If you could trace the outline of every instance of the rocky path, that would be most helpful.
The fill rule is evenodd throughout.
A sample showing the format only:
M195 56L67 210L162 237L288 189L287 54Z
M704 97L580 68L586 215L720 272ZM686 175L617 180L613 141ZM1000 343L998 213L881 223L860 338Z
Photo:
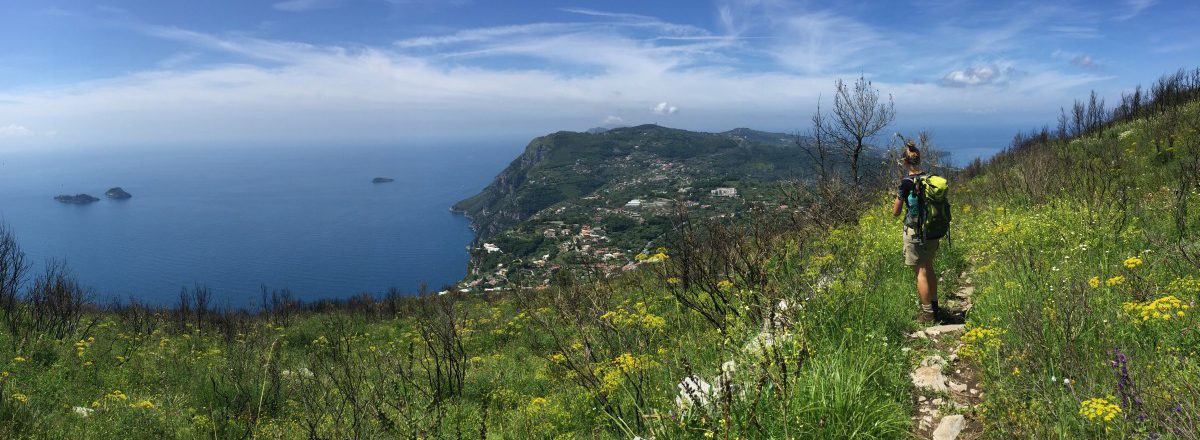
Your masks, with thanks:
M908 349L918 352L922 360L910 374L915 390L913 397L916 411L913 415L914 432L918 438L939 440L974 439L981 437L981 427L977 415L977 407L982 401L984 393L980 386L978 373L966 362L960 362L957 352L961 345L959 338L964 330L964 324L949 324L929 327L911 334ZM964 316L971 307L971 297L974 291L968 280L945 304L946 309L958 316Z

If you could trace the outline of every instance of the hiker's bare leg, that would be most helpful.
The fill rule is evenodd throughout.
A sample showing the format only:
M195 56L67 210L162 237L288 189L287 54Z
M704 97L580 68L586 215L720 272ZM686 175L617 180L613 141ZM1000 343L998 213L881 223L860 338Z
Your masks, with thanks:
M932 260L923 264L913 267L918 292L922 305L930 305L937 301L937 279L932 266Z

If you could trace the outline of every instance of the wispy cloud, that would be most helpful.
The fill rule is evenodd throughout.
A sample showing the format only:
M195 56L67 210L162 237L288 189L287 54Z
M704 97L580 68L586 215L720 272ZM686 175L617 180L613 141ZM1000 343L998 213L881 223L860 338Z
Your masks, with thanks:
M1124 0L1122 3L1123 9L1113 19L1117 21L1125 21L1139 16L1142 12L1156 4L1159 0Z
M13 124L0 126L0 137L26 137L31 136L35 133L25 126Z
M944 26L924 33L877 28L848 14L772 0L743 0L716 5L712 30L643 15L585 9L566 9L568 19L432 32L381 45L321 44L159 25L134 24L123 27L177 46L175 54L132 74L41 89L0 92L0 121L21 121L1 128L16 133L16 127L55 127L59 143L268 142L385 141L404 136L438 136L468 121L480 133L533 133L590 126L652 122L667 114L676 127L718 130L740 125L789 131L804 123L822 92L828 93L835 79L866 70L868 76L897 71L905 73L872 78L879 89L893 94L903 117L935 120L953 118L968 110L1041 120L1031 109L1053 109L1078 92L1072 89L1107 78L1070 67L1063 59L1041 65L1011 53L1033 27L1054 21L1075 27L1054 11L1039 11L1033 20L997 16L978 26Z

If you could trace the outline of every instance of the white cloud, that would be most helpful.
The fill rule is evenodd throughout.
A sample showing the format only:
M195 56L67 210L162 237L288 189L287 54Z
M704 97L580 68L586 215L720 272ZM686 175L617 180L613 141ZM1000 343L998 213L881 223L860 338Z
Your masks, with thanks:
M1002 67L994 64L983 64L969 67L965 69L954 70L946 74L940 82L944 85L954 87L964 87L1003 84L1009 81L1013 75L1017 73L1016 69L1011 66Z
M470 124L477 133L522 136L595 125L598 115L614 115L604 123L640 124L668 114L674 127L718 131L741 126L788 132L804 125L822 92L827 96L840 73L854 68L854 59L905 59L910 41L891 47L867 25L832 13L784 10L772 17L746 15L742 8L721 8L723 35L643 17L572 9L583 21L479 28L412 38L384 46L324 45L207 33L167 26L136 26L141 34L180 45L178 52L196 57L110 78L39 89L0 90L0 121L19 121L30 127L55 127L58 136L35 136L26 140L64 145L293 144L388 142L414 137L446 137L462 133L454 128ZM998 115L1039 123L1053 117L1053 110L1081 92L1071 89L1101 78L1088 73L1064 74L1050 68L980 57L983 61L962 63L960 53L914 63L914 76L931 79L927 83L872 78L881 91L894 94L900 116L932 121L957 118L974 103L984 102ZM687 113L668 102L647 101L645 97L686 98ZM865 35L831 42L857 30ZM1017 75L1014 64L1031 73Z
M5 126L0 126L0 137L26 137L31 136L35 133L26 127L14 124L10 124Z
M610 115L606 117L601 122L603 126L610 126L619 125L624 123L624 119L618 116Z
M663 115L670 115L675 114L679 109L675 106L671 106L666 102L661 102L651 109L654 114Z

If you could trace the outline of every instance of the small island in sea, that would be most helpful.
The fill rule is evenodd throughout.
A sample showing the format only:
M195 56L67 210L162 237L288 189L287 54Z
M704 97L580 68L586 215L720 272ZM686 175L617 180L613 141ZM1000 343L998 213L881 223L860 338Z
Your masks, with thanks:
M99 198L86 194L78 194L74 195L59 195L54 197L55 200L61 203L70 204L76 204L80 205L89 204L100 200Z
M395 179L391 178L383 177L375 177L372 181L372 183L385 183L394 182Z
M120 187L113 187L105 192L105 196L110 199L128 199L132 197L132 195L124 190Z

